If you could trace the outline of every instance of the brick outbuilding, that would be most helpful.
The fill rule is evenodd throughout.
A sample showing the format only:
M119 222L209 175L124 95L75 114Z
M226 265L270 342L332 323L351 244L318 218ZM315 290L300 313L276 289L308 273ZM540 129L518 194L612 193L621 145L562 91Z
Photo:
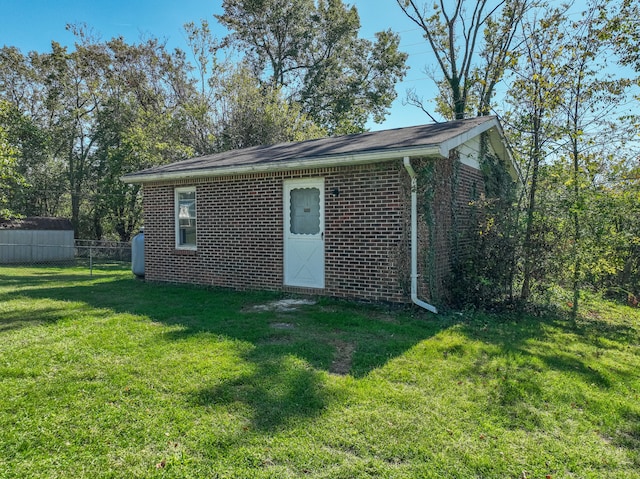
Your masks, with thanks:
M122 181L143 184L145 240L145 278L151 281L188 283L225 287L241 290L278 290L375 301L410 302L435 310L428 302L437 302L444 298L453 258L465 253L464 232L473 227L471 205L485 189L481 164L486 155L503 160L517 178L499 123L495 117L481 117L451 122L237 150L195 158L126 175Z

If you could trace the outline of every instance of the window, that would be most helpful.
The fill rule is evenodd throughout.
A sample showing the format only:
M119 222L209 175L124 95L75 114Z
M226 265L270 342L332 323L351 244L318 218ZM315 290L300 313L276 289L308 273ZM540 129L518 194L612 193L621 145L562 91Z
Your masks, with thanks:
M181 249L196 249L196 187L188 187L184 188L175 188L175 213L176 235L176 248Z
M318 188L300 188L290 190L290 233L297 234L314 235L320 233L320 192Z

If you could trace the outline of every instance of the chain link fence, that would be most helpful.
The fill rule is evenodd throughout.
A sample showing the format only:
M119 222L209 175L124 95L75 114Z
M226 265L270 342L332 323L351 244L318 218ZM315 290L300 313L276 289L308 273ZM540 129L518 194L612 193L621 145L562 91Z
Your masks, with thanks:
M15 266L63 266L86 267L91 275L95 269L103 269L117 267L122 268L131 266L131 243L102 240L77 240L71 244L52 244L0 243L0 265Z

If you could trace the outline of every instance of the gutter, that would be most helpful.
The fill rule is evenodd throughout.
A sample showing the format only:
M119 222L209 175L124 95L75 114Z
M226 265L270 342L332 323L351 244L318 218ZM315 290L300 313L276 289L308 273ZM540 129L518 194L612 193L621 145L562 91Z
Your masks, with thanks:
M377 163L389 161L407 156L430 156L439 155L441 149L436 145L428 145L419 147L390 149L365 152L358 154L348 154L317 157L298 158L289 160L230 166L208 167L183 171L163 171L146 173L142 172L122 176L119 180L131 184L139 184L151 182L194 179L256 173L328 167L347 166Z
M411 179L411 299L413 303L435 314L438 312L436 307L419 299L417 293L417 280L418 276L417 269L417 248L418 244L417 225L417 179L415 171L412 167L409 156L403 157L403 164Z

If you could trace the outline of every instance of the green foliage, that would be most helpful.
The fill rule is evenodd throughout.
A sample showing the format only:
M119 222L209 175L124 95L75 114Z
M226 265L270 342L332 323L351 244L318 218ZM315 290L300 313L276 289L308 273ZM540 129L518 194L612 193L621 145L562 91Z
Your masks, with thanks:
M543 183L547 191L539 212L545 214L544 224L555 233L553 242L547 245L546 260L556 265L549 269L545 284L554 283L570 285L575 271L571 266L574 259L572 214L579 214L582 219L580 260L582 264L581 279L584 289L604 292L623 301L638 296L640 283L638 248L640 233L636 211L640 200L636 169L630 169L628 165L620 165L599 181L583 183L581 189L583 202L575 208L571 196L572 173L568 166L558 164L544 173L550 177Z
M436 99L436 112L448 119L463 119L476 111L478 115L490 115L496 86L502 79L506 70L515 60L515 51L511 48L521 20L531 4L530 0L509 0L505 2L491 2L487 0L470 1L458 0L454 2L426 2L422 7L415 0L397 0L397 4L408 18L420 28L436 60L438 74L427 67L427 72L435 82L439 93ZM431 114L414 90L409 93L408 102L419 107L433 119Z
M16 214L10 208L10 198L14 195L16 190L27 185L25 178L19 173L17 158L20 151L10 141L6 126L9 122L10 110L10 106L7 102L0 100L0 218L10 218Z
M0 124L0 217L5 218L10 217L14 214L5 206L9 203L8 199L11 192L18 185L24 181L16 171L16 150L8 144L7 136L2 126Z
M576 314L584 289L618 288L628 292L630 285L623 269L633 269L630 249L609 247L623 236L633 244L635 221L626 221L612 227L609 218L615 217L607 205L619 203L621 211L630 212L617 195L627 196L632 183L618 180L631 175L632 169L628 159L634 156L635 117L626 112L634 81L624 76L624 69L611 73L611 62L622 61L612 54L620 32L613 29L618 13L616 2L601 6L587 5L579 21L572 23L570 7L553 8L544 5L522 24L525 35L514 71L514 78L507 97L512 109L503 119L524 178L524 191L519 203L522 209L520 250L515 287L521 286L521 298L526 301L542 301L557 284L571 290L574 296L568 300ZM613 286L614 279L624 277L625 285Z
M233 148L317 138L326 134L360 132L370 118L381 122L395 96L394 84L404 76L406 55L398 51L399 38L389 31L378 33L376 42L358 38L359 20L356 10L337 0L316 2L305 0L280 1L225 1L225 14L217 18L233 32L225 41L214 39L207 21L184 25L195 63L189 63L184 51L169 52L161 41L153 38L129 44L122 38L100 41L88 26L79 24L66 27L77 37L73 49L53 41L51 51L23 54L15 47L0 47L0 97L9 106L2 123L3 207L21 214L71 217L77 237L112 237L128 241L141 222L141 202L138 186L123 185L118 178L127 173L189 157ZM246 62L236 69L218 58L220 52L238 46L246 47ZM29 185L9 181L9 170L13 178L28 177Z
M460 197L460 159L455 155L448 159L424 159L417 170L419 175L419 196L421 200L419 216L424 222L425 243L421 249L419 261L423 261L424 281L428 287L430 301L458 308L493 308L510 302L513 297L513 282L517 235L517 211L514 207L518 185L511 176L504 162L489 151L488 138L483 134L480 154L484 188L479 185L472 186L471 203L462 205ZM446 260L437 256L437 252L443 241L451 247ZM441 277L442 266L451 269L451 276ZM446 281L444 289L440 286Z
M542 283L549 267L549 232L551 228L544 221L540 206L540 192L544 182L543 171L546 158L557 146L556 142L561 138L562 110L562 100L568 79L565 71L561 68L565 37L564 27L567 22L566 7L545 11L541 18L536 17L521 24L524 35L518 63L513 66L515 77L508 91L507 100L513 109L506 114L505 121L508 127L515 157L523 174L524 183L520 203L522 209L522 234L520 252L522 267L522 283L520 298L524 301L529 300L533 290Z
M303 110L300 104L284 96L283 89L262 83L245 68L233 70L215 57L222 45L212 37L207 23L186 25L189 43L195 57L199 81L190 74L194 69L182 51L168 52L160 41L153 38L130 44L120 38L98 41L86 25L67 26L78 39L72 51L53 42L51 52L24 55L14 47L0 48L0 97L9 105L2 126L13 149L10 157L12 171L29 179L30 184L14 188L8 181L3 192L9 208L21 214L71 217L77 237L108 237L127 242L141 223L141 200L138 186L125 185L119 180L123 174L201 154L261 144L316 138L325 134Z
M407 55L398 50L399 37L390 31L376 33L376 42L358 38L360 23L356 8L345 5L342 0L321 0L317 2L310 0L224 0L224 14L215 17L232 32L225 41L245 52L245 61L255 76L275 90L282 90L288 98L300 105L302 113L331 134L343 134L363 131L367 120L382 121L396 96L395 84L405 76Z
M636 72L640 72L640 25L638 21L640 17L640 7L637 2L630 0L621 0L617 2L604 2L598 6L598 14L603 23L598 32L599 39L610 42L619 56L622 64L633 67Z
M102 238L104 234L127 241L141 221L141 210L136 188L123 185L118 178L125 173L191 156L194 152L180 120L196 95L192 80L187 77L188 67L182 52L167 53L160 41L153 39L129 46L119 37L106 42L96 41L85 26L69 26L78 39L72 52L54 42L50 53L31 53L25 57L17 49L5 47L0 52L0 77L3 88L0 93L11 105L13 114L8 133L21 146L16 169L30 180L31 185L14 192L10 203L22 214L71 217L77 236ZM19 95L16 88L29 87Z
M44 106L45 93L43 79L39 72L42 58L34 53L24 57L15 47L2 47L0 52L0 95L8 104L3 117L4 127L11 143L17 148L16 169L19 174L28 179L29 184L13 190L9 200L9 208L23 215L32 216L55 216L59 212L66 191L64 166L56 154L52 122L55 117L47 115Z
M267 85L261 85L246 67L240 67L221 83L221 92L219 102L220 117L217 127L217 148L222 151L283 142L301 141L325 136L325 132L317 126L301 111L301 107L296 103L287 101L283 96L280 89Z
M586 246L590 253L585 262L585 282L594 289L610 292L616 297L626 300L630 295L636 297L640 296L640 223L637 213L638 205L640 205L640 184L637 179L630 178L621 180L629 183L623 188L616 188L609 185L600 186L590 198L587 206L591 214L587 223Z
M458 258L453 265L451 285L453 304L460 308L469 307L483 309L489 309L506 306L513 301L514 264L516 251L517 233L517 211L514 207L518 185L510 175L505 162L487 151L486 138L484 138L481 165L484 181L484 189L472 203L471 227L467 227L462 240L468 253Z

